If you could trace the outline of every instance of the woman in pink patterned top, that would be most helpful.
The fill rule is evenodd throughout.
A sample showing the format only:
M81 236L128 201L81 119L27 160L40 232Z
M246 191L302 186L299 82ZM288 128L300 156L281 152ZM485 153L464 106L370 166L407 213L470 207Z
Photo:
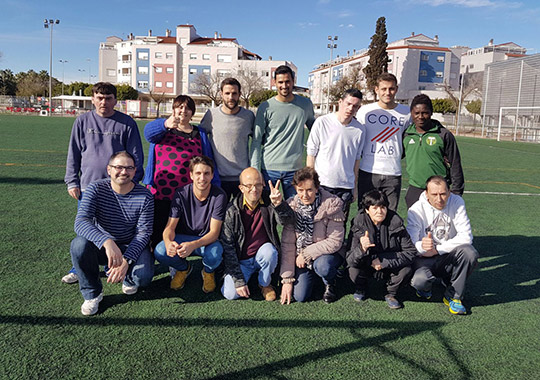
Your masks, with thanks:
M189 161L193 156L206 155L213 158L211 147L205 132L190 124L191 119L195 111L195 103L191 97L184 95L180 95L173 101L173 113L168 119L157 119L147 124L144 131L145 138L150 142L149 156L143 183L147 184L154 196L154 219L152 239L152 247L156 246L162 239L162 234L168 219L171 200L176 189L192 182L189 169ZM220 178L218 174L212 183L220 185L214 181Z

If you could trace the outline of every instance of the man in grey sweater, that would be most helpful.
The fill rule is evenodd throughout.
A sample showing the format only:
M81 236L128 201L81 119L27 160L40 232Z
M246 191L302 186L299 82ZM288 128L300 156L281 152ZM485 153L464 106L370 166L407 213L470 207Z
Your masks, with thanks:
M222 104L215 108L209 109L204 116L199 126L207 132L213 151L215 161L220 175L221 185L227 196L227 200L239 193L239 176L242 171L249 166L249 138L253 133L254 121L255 117L252 111L239 106L239 100L241 92L241 84L234 78L227 78L222 81L220 86L221 90Z
M106 82L97 82L92 89L92 100L95 110L83 114L76 119L73 126L69 143L66 165L65 181L69 195L73 198L80 201L82 194L90 183L108 177L107 170L108 159L114 153L125 150L134 157L136 170L133 180L137 183L142 179L144 157L140 135L136 122L129 116L113 109L117 102L116 96L117 92L115 86ZM65 283L74 283L78 281L78 277L73 267L61 280Z

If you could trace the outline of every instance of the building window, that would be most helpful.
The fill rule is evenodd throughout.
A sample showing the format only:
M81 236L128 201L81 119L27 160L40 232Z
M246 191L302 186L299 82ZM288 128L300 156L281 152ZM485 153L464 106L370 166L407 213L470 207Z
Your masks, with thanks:
M148 74L148 67L146 66L139 66L138 69L138 73L141 74Z
M420 70L419 75L421 76L425 76L423 77L427 76L427 71L425 70Z
M221 77L225 77L230 75L230 71L229 70L219 69L217 71L217 75Z
M430 60L429 59L429 56L426 54L421 54L421 60L426 61Z
M197 74L197 69L195 68L190 68L189 70L189 74Z
M166 55L166 59L173 59L173 53L171 53L167 52Z
M210 60L210 54L203 54L202 58L204 59L202 60Z
M107 69L107 76L115 76L115 69Z
M155 83L155 87L157 88L161 88L162 86L162 82L160 81L156 81Z
M191 53L189 57L190 57L191 60L197 59L197 54L195 53Z
M437 56L437 62L441 63L445 61L445 57L443 56Z
M131 55L127 54L128 55L122 55L122 60L125 64L126 63L131 61Z
M421 91L425 90L427 88L424 86L419 86L418 90L419 89Z
M269 77L269 71L262 71L262 75L265 77Z
M148 88L148 81L138 81L138 85L137 83L138 88L144 88L142 89Z
M169 88L173 88L173 82L166 82L166 87Z
M155 72L158 73L162 73L163 69L162 67L156 66L155 67Z
M217 57L217 61L220 62L232 62L232 56L230 55L222 54L218 54Z
M474 68L474 64L469 64L469 68L472 68L470 69Z
M166 73L171 74L173 73L173 68L171 67L167 67L166 69Z
M202 71L202 73L206 75L210 75L210 69L208 68L203 68Z
M148 52L138 52L137 57L140 60L148 60Z
M257 71L251 71L250 73L251 77L257 77Z
M436 71L436 77L439 78L443 78L443 72L438 71L437 73Z
M162 52L155 52L155 58L162 58L163 54Z

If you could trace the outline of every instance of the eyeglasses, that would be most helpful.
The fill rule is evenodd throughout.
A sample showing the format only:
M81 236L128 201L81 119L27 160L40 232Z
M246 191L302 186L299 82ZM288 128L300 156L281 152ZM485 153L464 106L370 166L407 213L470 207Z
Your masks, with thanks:
M133 166L111 165L108 165L111 167L120 172L124 170L125 169L127 171L133 171L137 168Z
M241 184L241 186L245 188L249 191L251 191L254 187L256 190L260 190L265 186L261 183L258 183L256 184Z

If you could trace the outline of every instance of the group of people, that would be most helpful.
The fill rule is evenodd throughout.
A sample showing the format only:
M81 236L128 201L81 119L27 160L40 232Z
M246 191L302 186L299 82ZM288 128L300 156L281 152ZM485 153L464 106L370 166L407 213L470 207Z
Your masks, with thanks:
M182 289L193 269L190 255L202 256L202 290L210 294L221 283L214 273L223 269L221 292L226 299L250 298L249 278L256 274L262 297L269 302L277 299L276 284L278 273L281 281L280 303L303 302L311 298L313 285L320 278L324 285L323 301L329 303L338 299L337 275L346 268L355 288L353 299L360 302L367 298L369 277L387 280L386 302L390 308L401 308L397 290L410 281L418 297L431 298L433 284L438 277L446 288L443 300L452 314L467 314L461 301L467 279L477 263L478 254L472 245L472 233L462 197L464 182L458 147L452 134L432 117L433 109L429 96L417 95L409 107L396 103L397 79L387 72L379 77L375 90L379 101L362 107L362 93L355 88L345 91L335 112L315 118L311 100L293 93L294 73L288 66L279 66L273 74L278 95L260 104L256 114L240 106L241 84L234 78L225 78L221 84L222 104L207 111L198 127L190 124L196 105L190 96L180 95L174 100L172 116L147 123L143 133L150 145L146 169L138 127L131 117L114 110L117 89L104 81L93 86L92 101L96 109L79 117L74 124L69 145L65 180L70 195L79 201L75 227L76 237L71 244L72 270L61 279L66 283L78 282L84 301L80 309L83 315L96 314L103 296L99 265L104 265L108 283L122 283L122 292L131 296L153 280L155 260L170 268L172 289ZM397 212L401 188L401 157L406 156L410 184L405 198L408 208L407 229ZM346 237L346 224L352 203L357 199L359 210ZM306 153L303 145L309 129ZM304 152L308 156L303 167Z

